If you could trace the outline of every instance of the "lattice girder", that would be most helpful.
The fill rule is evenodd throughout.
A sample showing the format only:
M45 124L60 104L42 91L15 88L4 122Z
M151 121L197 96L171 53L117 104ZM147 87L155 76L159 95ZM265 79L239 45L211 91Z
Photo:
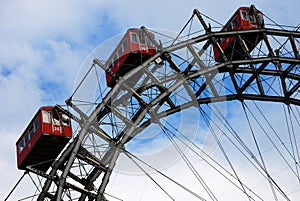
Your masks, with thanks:
M57 175L58 179L47 178L39 198L40 201L46 197L61 200L66 189L71 189L81 194L79 200L83 200L87 197L91 200L105 200L105 189L120 153L126 150L125 145L150 125L158 123L160 119L191 107L198 107L202 104L225 101L238 100L253 100L277 102L300 105L299 93L300 81L300 65L299 48L300 32L274 29L263 28L261 29L220 32L208 31L204 34L182 41L177 41L171 45L163 48L155 55L119 79L116 84L105 97L98 102L92 113L88 117L71 99L67 102L80 117L74 119L80 124L81 129L74 141L54 164L49 174L51 176ZM226 58L220 62L215 62L211 51L218 38L225 38L231 36L235 36L246 56L243 60L233 60ZM252 52L248 52L244 40L248 34L262 35L263 39L258 45L257 49ZM135 83L130 82L131 78L138 72L142 73L141 78ZM53 183L58 187L55 194L48 192ZM97 151L91 151L90 146L99 146L104 145ZM69 183L67 179L74 179L81 187ZM112 123L110 132L106 128L109 119ZM87 170L85 174L78 174L80 167ZM155 63L156 58L162 59L162 63ZM76 160L84 161L75 165ZM181 54L189 55L184 58ZM186 99L181 99L182 95Z

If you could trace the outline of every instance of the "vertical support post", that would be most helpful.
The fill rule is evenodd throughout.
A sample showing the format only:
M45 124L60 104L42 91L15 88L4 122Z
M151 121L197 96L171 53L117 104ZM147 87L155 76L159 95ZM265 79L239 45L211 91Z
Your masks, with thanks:
M202 25L206 31L206 33L210 33L211 31L211 27L207 25L202 17L200 12L198 11L200 10L194 9L194 13L197 17ZM212 35L211 40L213 44L217 49L217 50L220 54L222 57L224 62L228 62L228 60L224 53L224 52L214 36L213 37Z
M255 6L256 5L251 5L250 7L249 14L254 15L254 16L256 20L257 23L258 21L259 27L259 28L263 28L264 26L264 22L263 20L259 15Z
M300 58L297 45L295 40L293 36L291 34L289 37L292 48L294 52L295 57L298 59Z
M152 43L156 46L158 50L161 50L162 48L162 44L157 42L155 39L150 36L149 31L145 28L147 27L141 26L141 28L140 28L143 34L144 32L149 40L150 39Z
M241 35L238 34L238 36L239 42L244 52L245 56L249 59L251 58L251 56L249 52L249 49L246 44L244 40L241 36ZM256 78L256 83L258 88L261 95L265 95L263 87L261 81L259 73ZM253 64L251 63L250 62L250 66L253 72L254 73L255 73L255 69Z
M194 13L197 17L204 28L208 34L208 32L211 32L211 28L207 26L207 25L201 15L201 14L198 9L194 9Z
M62 164L67 160L67 156L72 152L74 146L73 142L62 154L62 156L59 160L54 162L53 166L49 174L51 176L52 176L56 175L57 171ZM53 181L49 179L47 179L44 184L43 188L40 194L39 195L37 200L39 201L43 201L48 194L47 192L49 189Z
M78 137L74 147L67 163L62 174L59 179L58 184L57 195L56 199L57 201L61 201L65 182L68 174L73 163L80 147L81 143L86 135L87 133L87 131L90 125L90 122L91 116L86 122L78 135Z

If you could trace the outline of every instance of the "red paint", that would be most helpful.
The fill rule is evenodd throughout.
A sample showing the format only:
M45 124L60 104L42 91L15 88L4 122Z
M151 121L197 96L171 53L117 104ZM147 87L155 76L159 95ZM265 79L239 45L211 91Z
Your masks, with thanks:
M51 164L50 162L47 163L45 162L56 158L61 151L72 136L72 131L70 119L65 115L64 116L65 120L62 124L62 113L56 113L61 121L54 118L54 107L48 106L46 107L41 107L35 115L21 136L16 143L17 155L17 165L19 169L25 169L26 166L30 165L34 166L39 163L43 163L44 164L36 167L36 168L44 171L48 169ZM43 117L50 117L43 119ZM43 111L45 113L43 116Z
M135 28L130 28L126 33L121 40L105 64L106 68L110 68L111 70L117 77L122 76L132 69L137 67L144 61L152 56L156 53L156 47L152 42L145 34L141 36L142 30ZM114 87L115 81L112 76L108 73L106 73L106 78L107 86ZM148 31L150 37L154 39L154 34ZM136 38L134 41L134 34Z
M256 29L260 27L259 23L255 19L254 15L249 15L249 12L250 8L248 7L240 7L234 14L223 28L222 28L221 32L225 31L238 30L245 30ZM235 39L234 35L233 37L221 38L218 40L219 44L222 50L225 52ZM215 60L218 61L220 60L220 53L215 46L213 46L214 56L215 56ZM261 17L263 23L263 13L257 10L257 14ZM252 51L254 47L250 46L249 50L250 52ZM251 39L255 37L249 36L249 40L251 43ZM243 13L246 13L246 18L243 18ZM253 43L258 43L258 41L253 41Z

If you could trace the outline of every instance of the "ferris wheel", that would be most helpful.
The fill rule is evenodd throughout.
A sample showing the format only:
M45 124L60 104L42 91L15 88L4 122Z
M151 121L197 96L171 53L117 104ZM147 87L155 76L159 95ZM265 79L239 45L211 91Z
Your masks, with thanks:
M299 27L287 27L276 24L264 13L252 6L238 8L225 25L219 23L195 9L191 17L179 32L175 34L164 30L142 28L131 28L110 48L104 45L95 50L85 62L83 72L72 95L66 101L66 106L42 107L17 143L18 167L25 171L24 176L28 175L33 184L34 194L23 196L20 200L181 200L297 200L300 190L300 135L299 112L300 62L299 49L300 37ZM108 58L106 49L111 49ZM39 139L34 138L39 133Z

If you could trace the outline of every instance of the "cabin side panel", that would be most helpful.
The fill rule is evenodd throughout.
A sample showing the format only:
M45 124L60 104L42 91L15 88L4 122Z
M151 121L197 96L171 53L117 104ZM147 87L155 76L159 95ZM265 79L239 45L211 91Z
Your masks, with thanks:
M142 31L139 29L129 29L126 34L120 42L117 47L109 58L113 58L113 63L109 60L106 65L116 76L116 78L124 75L132 69L138 66L149 58L156 53L156 49L155 45L151 41L151 40L146 37L146 34L142 34ZM115 81L109 73L106 73L106 81L108 87L112 87L115 85ZM134 78L138 78L137 74ZM154 34L152 38L154 39Z
M247 47L248 52L247 54L242 46L236 37L232 36L218 39L219 44L226 57L231 60L235 60L242 59L246 58L248 54L253 50L262 39L262 35L258 33L251 33L247 34L243 34L244 43ZM263 28L263 14L257 10L255 14L250 14L250 8L244 7L240 7L235 13L226 24L221 31L244 30L252 29L256 29L260 27L261 24ZM220 62L221 58L220 59L221 55L217 48L216 48L214 44L213 49L215 61ZM257 14L261 20L256 19ZM262 21L258 23L257 21Z
M41 114L40 109L38 112L30 123L29 125L23 133L22 135L16 144L17 158L17 162L18 168L22 164L24 160L31 151L32 149L35 145L40 137L42 133L41 116Z
M40 109L38 113L33 120L32 120L24 133L17 143L17 164L19 169L26 169L27 166L31 166L42 171L46 171L59 154L64 148L72 136L72 131L70 118L66 115L58 112L51 107ZM34 134L30 134L30 130L34 130ZM26 136L30 136L29 140L27 140ZM24 146L20 146L22 142L24 142ZM29 133L29 135L25 134Z

